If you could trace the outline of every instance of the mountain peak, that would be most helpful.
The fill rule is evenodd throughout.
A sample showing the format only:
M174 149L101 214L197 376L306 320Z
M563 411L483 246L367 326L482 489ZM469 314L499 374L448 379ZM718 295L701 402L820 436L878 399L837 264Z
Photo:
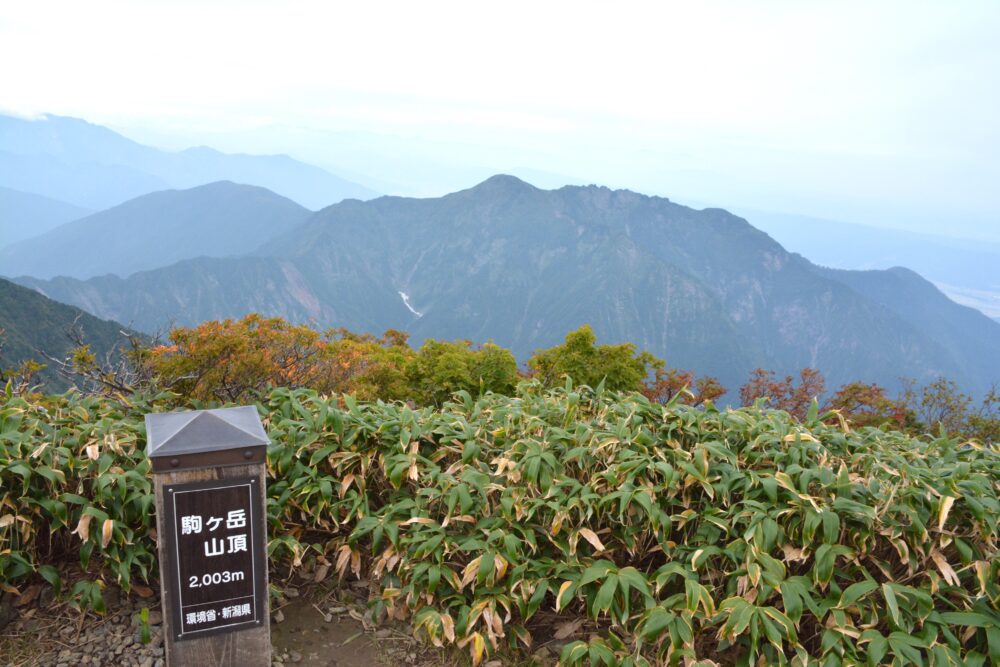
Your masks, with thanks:
M536 187L512 175L504 174L496 174L470 189L479 192L515 192L529 190L537 190Z

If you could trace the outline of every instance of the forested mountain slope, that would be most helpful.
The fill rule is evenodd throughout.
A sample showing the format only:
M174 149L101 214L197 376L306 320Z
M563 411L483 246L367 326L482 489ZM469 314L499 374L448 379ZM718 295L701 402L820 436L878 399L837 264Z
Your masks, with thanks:
M985 318L978 333L924 326L929 317L956 317L955 305L914 274L891 274L913 302L886 303L885 272L830 273L791 253L742 219L718 209L694 210L660 198L592 186L543 191L510 176L496 176L473 188L436 199L385 197L366 202L346 201L318 212L296 229L258 249L252 258L198 261L134 275L127 280L25 281L53 297L152 331L170 321L191 324L203 319L255 311L374 333L391 327L409 330L414 337L490 339L525 358L532 350L558 343L566 332L588 322L603 341L630 341L680 367L715 375L734 388L758 365L785 374L809 365L823 370L831 386L858 379L894 387L901 375L927 379L944 373L975 393L997 380L1000 326Z

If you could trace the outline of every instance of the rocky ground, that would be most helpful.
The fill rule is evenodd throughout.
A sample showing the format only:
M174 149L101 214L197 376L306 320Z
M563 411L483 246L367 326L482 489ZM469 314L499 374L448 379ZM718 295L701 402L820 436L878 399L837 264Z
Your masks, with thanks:
M36 584L23 589L20 596L0 592L0 667L75 667L80 666L165 667L165 654L158 590L136 585L129 594L109 585L104 595L107 614L82 613L67 602L55 598L50 587ZM456 667L470 664L467 650L439 650L413 639L409 623L373 618L367 602L370 595L367 581L357 581L346 584L285 586L282 595L271 603L272 667ZM486 660L482 667L509 665L552 667L569 632L557 631L528 658ZM580 621L571 629L579 630Z
M137 667L163 667L165 661L158 600L124 596L118 591L109 592L107 601L109 613L103 616L88 614L84 615L65 604L53 600L49 589L45 589L36 600L12 604L6 599L7 613L0 612L0 619L5 617L9 620L0 632L0 664L16 667L75 667L79 665ZM139 615L143 606L148 608L148 636L144 636Z
M127 667L163 667L165 663L162 630L162 616L157 595L149 589L137 587L145 596L135 593L127 595L116 589L108 589L104 598L109 613L102 616L92 613L82 614L65 603L54 599L50 589L39 587L25 590L20 598L5 595L0 601L0 665L15 667L76 667L80 665ZM411 666L423 667L456 663L441 653L431 650L415 641L405 626L384 622L376 629L366 609L367 590L360 584L341 589L311 590L302 595L296 588L286 588L285 595L274 604L271 624L274 667L344 667ZM148 609L146 624L142 619L142 608Z

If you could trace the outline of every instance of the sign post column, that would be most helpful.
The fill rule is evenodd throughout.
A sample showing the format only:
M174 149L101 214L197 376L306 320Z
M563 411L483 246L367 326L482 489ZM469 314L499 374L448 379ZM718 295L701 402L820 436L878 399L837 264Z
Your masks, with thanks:
M271 664L266 546L267 536L265 478L267 437L254 406L146 415L147 452L153 464L164 637L168 667L232 666L263 667Z

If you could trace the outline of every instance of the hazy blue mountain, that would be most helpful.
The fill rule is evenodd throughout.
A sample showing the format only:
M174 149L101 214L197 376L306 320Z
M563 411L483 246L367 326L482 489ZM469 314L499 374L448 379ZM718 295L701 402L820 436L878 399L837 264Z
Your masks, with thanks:
M310 208L317 209L347 198L371 199L376 193L317 167L300 162L284 155L254 155L226 154L203 147L174 152L163 151L134 142L108 129L76 118L48 116L34 121L0 115L0 185L44 195L94 209L108 208L145 193L168 188L187 188L215 181L227 180L265 187Z
M855 379L896 386L901 375L926 380L943 373L976 393L1000 377L1000 326L977 313L957 306L912 272L829 272L791 253L744 220L719 209L694 210L663 199L594 186L541 190L510 176L496 176L471 189L434 199L384 197L366 202L351 200L321 210L299 227L259 249L256 257L188 262L120 279L24 281L56 299L153 331L172 321L183 324L256 311L360 331L380 332L389 327L409 330L417 342L425 337L491 339L525 359L533 350L560 342L567 331L589 322L603 341L631 341L681 367L718 376L735 389L757 365L788 374L808 365L822 369L832 387ZM954 326L926 326L933 317L956 318ZM908 297L892 303L893 289Z
M28 237L43 233L59 225L84 216L92 212L91 210L42 196L0 186L0 249ZM0 262L0 272L3 272L3 266Z
M897 267L888 270L876 271L852 271L828 269L817 269L821 274L851 287L894 313L918 330L925 333L945 350L948 358L954 360L962 376L973 377L981 372L986 381L1000 382L1000 332L995 321L975 309L955 303L932 284L910 269ZM941 367L939 374L953 375Z
M66 163L52 156L42 154L22 155L7 152L0 142L0 185L60 200L93 210L104 209L140 195L170 187L168 183L161 178L124 165L93 162Z
M74 346L69 331L76 329L82 333L84 342L90 345L93 352L102 360L124 343L123 326L118 323L99 319L74 307L53 301L33 290L0 278L0 369L13 369L25 360L33 360L49 366L38 375L52 391L67 389L70 383L56 372L45 355L64 360Z
M10 276L27 275L40 278L50 278L58 275L85 278L108 274L126 276L135 272L169 265L182 260L201 256L218 257L246 254L268 240L285 233L302 223L312 213L292 201L263 188L226 182L217 182L185 190L169 190L144 195L120 205L62 225L43 234L0 249L0 273Z
M963 304L975 307L991 317L1000 316L1000 244L982 241L907 232L796 215L748 210L741 212L754 224L771 235L791 251L800 253L819 265L852 270L886 269L896 266L907 266L934 283L951 298Z

